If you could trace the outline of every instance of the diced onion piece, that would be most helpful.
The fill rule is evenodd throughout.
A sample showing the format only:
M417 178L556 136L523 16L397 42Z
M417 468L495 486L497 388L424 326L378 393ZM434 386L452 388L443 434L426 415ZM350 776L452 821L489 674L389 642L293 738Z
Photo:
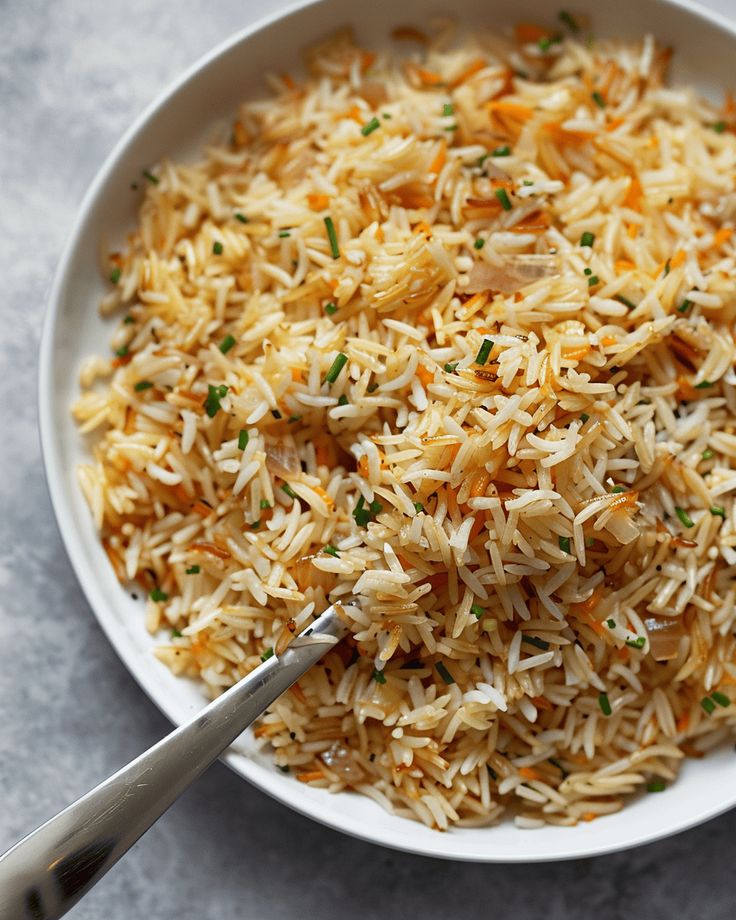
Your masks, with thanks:
M651 653L655 661L668 661L674 659L678 653L680 641L685 633L683 622L681 618L656 617L650 617L643 620L648 635Z

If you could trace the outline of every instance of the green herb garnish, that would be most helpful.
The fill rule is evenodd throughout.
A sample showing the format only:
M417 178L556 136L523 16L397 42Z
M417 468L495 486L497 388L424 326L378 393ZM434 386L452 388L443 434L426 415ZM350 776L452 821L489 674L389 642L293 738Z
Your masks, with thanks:
M539 649L545 651L550 648L550 643L546 641L534 636L525 635L522 637L522 641L534 646Z
M238 440L238 447L241 451L245 449L248 443L249 439L249 434L247 430L243 429L239 431Z
M278 237L281 238L289 238L290 236L290 231L288 230L283 230L279 232Z
M128 356L129 352L129 345L124 345L117 349L115 352L116 355L121 358Z
M686 511L677 505L675 508L675 512L681 523L687 528L692 528L694 525L694 523Z
M560 536L558 539L558 544L560 549L564 552L570 554L571 541L569 537Z
M603 692L598 695L598 702L601 710L606 717L611 716L612 710L610 702L607 693Z
M200 573L201 569L199 565L193 565L185 570L185 574L189 575L196 574Z
M582 235L580 241L581 247L592 247L595 241L595 236L592 232L586 231Z
M717 133L724 133L727 127L726 122L721 120L711 125L712 129Z
M363 136L367 136L380 127L380 122L377 117L373 117L365 124L361 128L361 133Z
M218 241L213 242L212 250L213 254L217 255L221 255L223 252L223 244Z
M437 662L435 666L438 672L446 684L450 685L455 683L455 680L442 662Z
M445 117L454 115L454 108L452 103L444 103L442 114Z
M482 249L485 244L485 239L481 238L477 238L474 242L473 246L477 250L478 250Z
M709 388L713 386L712 381L704 380L694 386L695 389L704 389Z
M613 629L616 627L616 623L613 619L609 618L610 619L607 619L606 623L609 629Z
M148 170L144 170L143 175L150 183L154 185L158 185L160 181L159 178L154 175Z
M606 105L605 100L602 95L599 91L595 91L590 94L593 100L600 109L605 109Z
M706 696L701 700L700 704L704 711L708 714L712 714L716 707L716 705L711 698Z
M731 701L729 697L723 693L719 691L713 691L710 696L713 701L723 708L727 708L731 705Z
M620 294L614 295L614 299L625 305L628 309L636 309L637 305L627 298Z
M274 656L274 649L271 647L269 647L260 655L261 661L265 662L269 659Z
M512 204L506 191L504 188L497 188L495 191L495 196L498 200L505 211L508 211L512 209Z
M247 216L240 212L234 212L234 218L240 222L244 224L248 223L249 221Z
M584 425L590 418L590 416L586 413L581 413L580 418Z
M478 620L485 614L485 609L478 604L475 603L470 606L470 611Z
M220 351L225 354L235 345L236 341L232 335L228 334L222 341L219 346Z
M425 511L424 505L420 502L414 502L414 506L416 513L420 513Z
M490 355L494 345L494 342L490 339L484 339L480 347L475 360L475 363L479 365L485 365Z
M225 397L230 387L224 385L214 386L208 384L208 394L204 404L205 411L209 418L213 418L221 408L220 403L221 399Z
M701 454L701 458L705 461L712 459L714 455L714 451L710 448L706 448Z
M332 384L336 381L341 371L349 359L344 353L340 352L335 358L326 375L323 382Z
M720 517L725 520L725 508L722 506L711 506L709 510L710 510L711 515Z
M596 285L600 283L598 276L594 275L592 275L588 277L588 286L591 287Z
M632 640L627 640L625 643L627 646L639 649L643 648L646 642L646 638L643 636L638 636Z
M137 392L142 392L153 387L155 385L151 382L146 380L138 381L134 386L134 390Z
M150 592L149 596L152 601L157 602L162 602L168 600L168 594L162 591L160 588L156 587Z
M334 557L339 558L339 554L335 547L330 544L323 546L323 552Z
M382 671L378 670L379 669L374 669L372 677L375 682L379 684L386 684L386 678Z
M333 259L338 259L340 256L340 252L336 232L332 218L328 216L324 218L324 222L329 242L331 252Z
M260 509L262 510L269 509L271 508L271 504L268 500L264 499L261 499L259 505Z
M453 363L446 363L444 366L444 371L451 374L455 373L459 362L455 362Z
M335 314L338 309L337 305L334 302L330 302L325 305L324 309L326 313L331 316Z
M509 145L506 145L495 148L491 153L491 156L496 157L506 157L511 155L511 149Z
M296 500L297 496L291 486L287 483L283 483L281 486L282 491L288 496L294 500Z
M559 12L558 17L570 30L573 34L577 34L580 29L579 25L569 12L563 10Z
M121 275L121 270L118 266L112 269L109 278L111 283L117 284L120 279Z
M692 307L692 303L689 299L685 299L680 306L677 307L677 312L684 313Z
M646 787L648 793L652 793L663 792L666 788L665 782L659 780L648 783Z

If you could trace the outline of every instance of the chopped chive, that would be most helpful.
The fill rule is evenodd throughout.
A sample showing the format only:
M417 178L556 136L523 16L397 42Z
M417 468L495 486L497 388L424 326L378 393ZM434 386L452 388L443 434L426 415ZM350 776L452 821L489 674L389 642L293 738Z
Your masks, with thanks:
M367 393L371 394L377 390L379 386L378 382L373 382L367 386L366 391Z
M392 114L388 112L383 112L382 115L383 118L389 120L392 118Z
M269 659L274 656L274 649L271 647L269 647L260 655L261 661L265 662Z
M419 513L424 512L425 509L423 504L420 502L414 502L414 507L416 512Z
M340 256L340 252L336 232L332 218L328 216L324 218L324 222L330 246L330 248L333 259L338 259Z
M342 394L338 399L337 406L342 407L348 405L349 403L348 397L344 394Z
M257 530L259 529L261 524L261 520L259 519L250 524L251 529L253 530Z
M569 537L560 536L558 539L559 548L565 553L570 554L571 541Z
M232 335L228 334L222 341L219 346L220 351L225 354L235 345L236 341Z
M334 302L329 302L331 303L326 304L324 308L325 312L329 315L333 315L337 312L338 308Z
M323 382L332 384L336 381L341 371L349 359L344 353L340 352L335 358L325 377Z
M283 483L281 486L282 491L288 496L294 500L296 500L297 496L291 486L287 483Z
M712 129L717 133L724 133L727 127L725 121L721 120L711 125Z
M478 604L475 603L471 605L470 611L478 620L485 614L485 609Z
M277 767L282 773L287 774L291 771L289 765L283 765L277 764Z
M731 701L729 697L723 693L719 691L715 691L710 694L712 700L716 702L720 707L726 708L731 705Z
M452 103L445 103L443 106L442 116L452 116L454 113L454 108Z
M711 515L720 517L725 520L725 508L722 506L711 506L709 510L710 510Z
M112 269L109 277L110 283L117 284L120 279L121 275L121 270L118 266Z
M339 558L338 552L334 546L328 544L323 547L323 552L337 558Z
M282 413L277 409L271 410L272 417L276 420L281 420L283 416L282 417Z
M539 649L545 651L550 648L550 643L546 641L534 636L525 635L522 637L522 641L534 646Z
M657 780L659 781L654 781L647 784L646 788L648 793L656 793L665 791L666 787L665 781Z
M379 513L383 510L383 506L381 502L377 500L372 500L369 506L371 513L375 515Z
M551 46L553 42L551 38L547 36L543 36L543 37L539 39L537 44L541 51L546 52Z
M705 461L712 459L714 455L714 451L710 448L706 448L701 454L701 458Z
M583 247L592 247L595 241L595 234L586 230L582 235L580 241L580 245Z
M588 267L587 266L584 270L584 274L587 276L593 275L592 274L592 269Z
M591 287L596 285L600 283L599 277L595 275L591 275L588 279L588 286Z
M667 277L671 270L670 259L667 259L664 266L663 271L663 277Z
M379 684L386 684L386 678L382 671L374 668L373 672L372 677L375 682Z
M475 363L479 365L485 365L489 357L494 345L493 341L490 339L484 339L480 347L475 360Z
M605 100L602 95L599 91L594 91L591 95L593 100L599 108L603 109L607 106Z
M622 493L627 491L626 487L619 485L615 485L611 490L611 494L617 494Z
M581 413L580 418L584 425L589 420L590 416L586 413Z
M156 587L151 591L149 596L152 601L157 602L162 602L168 600L168 594L162 591L160 588Z
M625 644L630 647L641 649L643 648L646 642L646 638L643 636L638 636L632 640L627 640Z
M380 123L377 117L373 117L365 124L361 128L361 133L363 136L367 136L380 127Z
M221 408L220 401L227 394L229 387L225 385L213 386L208 384L208 394L204 404L205 411L209 418L213 418Z
M505 211L508 211L512 209L512 204L506 191L506 189L502 188L497 188L495 191L495 196L498 200Z
M244 214L240 212L234 212L234 218L240 222L244 224L248 223L249 221L248 217Z
M455 362L453 363L446 363L444 366L444 371L451 374L455 373L459 362Z
M125 316L124 321L123 319L124 324L133 324L135 321L134 317L129 314Z
M711 698L706 696L701 700L700 704L704 711L708 714L712 714L716 707L716 705Z
M458 127L457 124L451 124L453 125L446 126L445 125L444 130L449 132L456 131Z
M293 424L301 420L303 415L297 414L296 415L292 415L288 417L287 423L289 424Z
M264 499L259 500L261 501L259 506L261 510L269 509L271 508L271 504L268 500Z
M482 238L478 238L474 241L473 245L476 250L478 250L482 249L485 244L485 240Z
M129 345L124 345L116 350L115 353L117 356L122 358L127 356L129 353Z
M279 238L289 238L290 236L290 231L288 230L283 230L278 233Z
M613 629L616 627L616 623L613 619L609 618L606 622L608 628Z
M685 510L678 506L675 507L675 512L681 523L687 528L692 528L695 524Z
M171 638L173 639L182 637L182 633L179 629L175 628L174 627L171 631Z
M495 148L491 153L491 156L496 157L506 157L511 155L511 149L509 145L506 145Z
M628 309L636 309L637 305L627 298L620 294L615 294L614 299L625 305Z
M160 181L159 178L154 175L148 170L144 170L143 175L149 182L155 185L158 185Z
M684 313L692 307L692 303L689 299L685 299L680 306L677 307L677 312Z
M189 575L194 574L199 574L201 570L199 565L193 565L185 570L185 574Z
M704 380L694 386L695 389L704 389L709 388L713 386L712 381Z
M143 380L138 382L134 385L134 389L136 392L140 392L144 391L153 387L153 383L147 380Z
M611 716L612 710L610 702L607 693L603 692L598 695L598 702L601 710L606 717Z
M450 685L455 683L455 680L442 662L437 662L435 666L438 672L446 684Z
M535 183L531 180L525 179L523 181L523 185L527 187L533 186L534 184Z
M577 34L579 31L579 25L569 12L563 10L559 12L558 17L570 30L573 34Z
M249 432L245 429L239 430L238 441L238 447L241 451L245 449L248 443L249 439Z
M352 513L352 515L359 526L366 526L371 519L371 512L364 507L365 503L365 499L361 494Z
M223 244L218 241L213 242L212 250L213 254L217 255L221 255L223 252Z

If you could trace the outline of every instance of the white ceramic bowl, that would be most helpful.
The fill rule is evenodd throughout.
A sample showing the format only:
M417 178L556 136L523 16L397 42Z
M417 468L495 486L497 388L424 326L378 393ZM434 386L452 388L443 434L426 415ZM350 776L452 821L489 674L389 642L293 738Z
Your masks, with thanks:
M130 183L163 155L179 158L194 155L213 123L232 114L242 97L266 93L261 76L276 60L297 61L302 48L340 26L351 24L363 45L381 46L395 25L426 22L428 14L451 10L464 24L503 28L521 20L551 21L559 4L543 0L417 0L358 2L327 0L296 6L237 35L197 63L147 109L116 146L88 190L57 272L45 320L40 359L40 420L44 458L53 505L73 567L102 628L133 675L160 709L176 724L188 718L204 701L195 685L174 677L152 654L153 641L144 629L142 611L119 585L99 543L75 475L75 467L85 456L85 445L71 420L69 408L78 391L77 370L84 356L106 350L113 325L99 318L97 305L106 288L98 266L99 239L118 241L134 221L141 194L130 191ZM386 814L370 800L353 794L329 795L279 773L248 736L223 758L235 771L283 803L335 829L394 848L450 859L505 862L552 860L600 854L667 836L710 818L736 804L736 758L730 749L686 764L680 778L665 795L638 798L616 815L572 828L517 829L510 821L490 829L462 829L440 834L418 824ZM736 27L684 0L621 0L603 5L592 0L574 0L575 11L590 10L595 35L636 39L647 31L676 48L673 80L691 83L716 99L733 78L732 63L736 55Z

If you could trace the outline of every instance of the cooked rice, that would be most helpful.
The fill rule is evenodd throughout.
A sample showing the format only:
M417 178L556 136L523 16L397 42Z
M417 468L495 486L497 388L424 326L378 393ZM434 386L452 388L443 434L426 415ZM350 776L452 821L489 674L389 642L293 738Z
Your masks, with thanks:
M404 29L422 50L407 57L363 51L342 34L309 53L306 79L274 78L275 98L242 105L229 137L218 138L195 165L163 162L150 174L137 228L122 251L105 258L114 283L102 311L126 313L113 339L114 359L92 358L82 371L83 394L74 409L82 431L100 435L79 479L119 580L145 586L147 627L162 638L157 656L177 673L199 677L214 697L285 645L333 600L355 597L350 638L334 649L262 718L254 734L271 746L276 766L329 791L355 788L391 811L438 828L491 824L510 812L519 826L570 825L616 811L632 793L673 781L683 756L697 757L733 733L736 668L733 632L736 565L735 176L734 106L718 110L689 90L664 87L668 53L648 38L637 44L556 40L527 25L507 42L492 36L454 43L446 30L432 40Z

